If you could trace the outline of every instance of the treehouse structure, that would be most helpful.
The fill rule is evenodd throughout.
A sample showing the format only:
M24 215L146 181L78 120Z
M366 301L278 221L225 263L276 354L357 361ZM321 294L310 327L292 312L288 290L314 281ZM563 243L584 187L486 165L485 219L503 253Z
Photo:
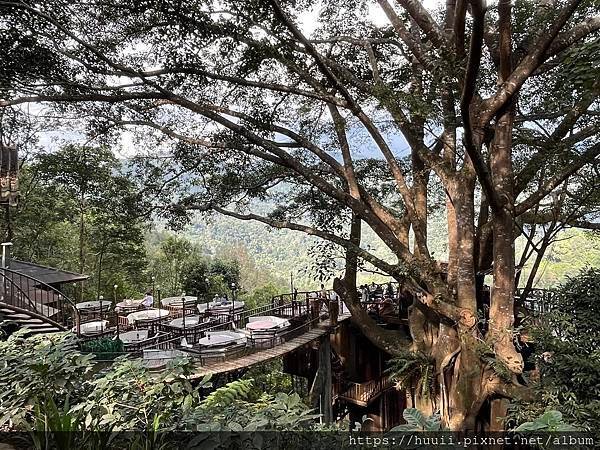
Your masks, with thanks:
M391 356L374 345L351 320L351 316L343 301L332 292L298 292L275 296L269 304L249 310L235 307L203 308L196 298L182 297L180 304L173 300L155 317L129 321L130 315L155 310L141 309L139 303L127 302L100 304L100 308L87 313L59 290L67 283L82 281L86 276L21 261L12 261L1 273L0 313L14 320L19 320L33 332L48 333L71 329L83 343L101 338L119 339L123 344L123 353L142 358L151 369L160 370L175 356L186 355L195 360L195 370L190 378L199 380L210 373L216 382L233 379L255 366L277 358L282 358L284 371L295 378L302 377L310 405L320 412L324 422L348 421L351 426L359 422L365 431L387 430L403 422L402 413L406 407L413 407L413 386L401 386L391 378L388 369ZM381 327L407 331L408 313L398 292L406 292L396 286L396 297L391 299L392 309L388 298L368 300L360 304ZM546 294L537 291L521 302L531 316L545 310ZM482 430L492 429L482 416L478 426ZM377 287L382 292L388 284ZM100 327L89 325L103 323Z

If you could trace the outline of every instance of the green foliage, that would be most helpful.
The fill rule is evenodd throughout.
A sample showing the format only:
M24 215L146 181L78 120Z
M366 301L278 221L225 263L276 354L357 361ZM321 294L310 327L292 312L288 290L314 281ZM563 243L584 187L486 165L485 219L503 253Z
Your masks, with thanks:
M190 295L198 293L205 294L209 292L212 283L209 277L209 266L208 261L202 258L197 258L187 264L187 266L182 269L182 290Z
M243 400L247 398L252 386L252 380L236 380L214 391L203 401L204 407L217 409L229 406L237 400Z
M239 289L240 279L240 268L237 261L215 258L211 259L204 257L199 257L189 262L183 270L182 277L182 287L185 292L194 293L200 293L210 298L216 294L221 294L231 292L231 285L235 284L237 290Z
M312 412L301 400L298 394L279 393L272 395L264 393L256 401L248 401L244 400L250 391L251 386L248 380L243 380L243 384L238 384L232 389L229 385L222 388L217 400L208 397L190 418L192 427L199 431L246 431L250 432L258 430L296 430L309 427L320 416Z
M23 333L19 331L10 336L6 341L0 342L0 427L7 424L20 430L31 422L33 417L46 414L52 415L54 406L59 409L65 407L68 398L73 403L86 395L88 387L87 380L92 370L92 355L84 355L77 351L77 343L73 334L65 333L24 338ZM52 410L45 410L46 406Z
M251 292L240 295L240 299L244 301L247 309L251 309L257 307L269 304L272 298L282 292L282 290L273 284L268 284L258 288Z
M243 376L243 380L252 380L252 388L248 395L249 401L254 401L260 398L264 392L282 392L290 394L293 392L292 375L283 372L283 361L280 357L262 364L251 367ZM307 400L305 397L303 400Z
M427 355L421 352L414 352L406 351L404 354L397 356L389 361L389 365L386 371L394 380L398 382L404 387L408 387L417 386L422 396L427 398L435 394L435 361Z
M184 292L188 295L194 295L199 294L202 299L212 298L215 294L226 294L231 295L231 284L234 283L239 289L240 281L240 266L236 260L217 257L211 257L203 253L203 249L186 238L167 233L158 234L154 233L149 236L148 243L150 258L151 273L155 276L155 286L160 287L162 297L179 295Z
M550 410L534 420L530 422L526 422L518 426L514 431L534 431L557 432L577 431L577 428L563 421L563 414L555 410Z
M569 83L576 88L584 92L592 88L593 85L600 75L600 66L597 64L600 59L600 38L596 37L597 38L583 43L579 46L568 50L564 58L564 62L567 67L564 76L564 82Z
M180 428L186 415L200 402L199 394L186 377L192 370L192 363L186 359L173 361L166 370L156 374L150 373L141 360L131 360L119 358L106 374L90 381L90 394L71 410L81 412L85 429L106 431L115 430L170 430Z
M504 363L497 358L492 345L484 341L478 341L475 351L485 364L486 363L504 382L511 382L512 378L512 373Z
M598 310L600 303L600 271L596 269L587 269L561 286L553 300L554 311L544 316L543 324L532 333L534 338L536 363L539 371L539 382L535 383L536 397L533 403L515 403L511 409L511 416L516 423L530 422L549 408L560 412L568 422L579 428L596 432L600 429L600 365L600 315Z
M70 410L69 400L67 395L63 408L59 408L52 397L47 397L43 399L36 399L32 415L33 419L33 423L24 422L24 428L28 430L36 449L47 449L46 443L50 441L55 441L58 448L66 450L78 448L76 444L76 435L73 433L79 430L79 415Z
M180 238L174 235L166 235L165 239L162 239L156 243L150 242L150 245L156 248L149 248L150 260L150 270L155 278L155 285L161 289L161 296L164 297L172 296L181 294L183 288L182 283L183 272L186 266L200 257L200 249L185 238Z
M430 432L443 431L447 430L441 425L441 419L439 414L435 414L427 418L420 410L413 408L406 408L403 412L403 417L406 423L392 428L390 432L408 432L421 431Z
M219 388L202 400L199 389L209 386L209 376L193 386L188 377L194 369L193 362L186 358L172 361L166 370L158 373L149 371L140 360L132 360L122 357L117 359L110 368L97 371L90 355L82 355L78 350L74 337L68 333L51 336L23 338L19 332L0 344L0 426L13 430L30 432L33 447L43 449L47 441L60 442L60 448L102 447L101 436L92 434L78 435L64 431L133 431L131 448L137 448L145 442L154 442L158 447L161 438L159 432L174 430L289 430L310 427L317 417L301 400L297 394L256 394L252 380L238 380ZM103 342L99 341L91 347L100 347Z
M560 239L553 243L546 255L541 265L541 271L538 275L536 286L542 288L553 288L567 281L568 277L583 270L588 267L600 267L600 235L597 233L592 233L587 231L574 229L568 229L559 235ZM525 266L523 274L520 279L522 283L526 280L530 270L529 266Z
M141 218L145 208L145 201L137 195L137 188L132 180L125 172L122 164L109 148L67 145L54 152L37 155L23 166L20 177L22 198L11 216L15 257L68 270L86 273L90 278L84 287L83 297L95 298L99 291L106 296L112 295L112 286L118 283L120 295L127 296L137 294L143 287L146 262L144 243L144 224Z

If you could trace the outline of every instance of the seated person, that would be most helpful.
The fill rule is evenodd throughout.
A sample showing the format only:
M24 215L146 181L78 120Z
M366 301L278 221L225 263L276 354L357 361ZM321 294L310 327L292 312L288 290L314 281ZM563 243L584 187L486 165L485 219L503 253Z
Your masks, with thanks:
M406 319L408 316L408 309L413 303L414 299L412 293L408 289L404 289L399 295L399 299L400 317Z
M148 309L152 307L154 303L154 299L150 291L147 291L141 303L146 309Z
M383 298L384 294L383 287L382 289L381 285L377 285L375 290L374 293L374 297L379 299Z
M327 300L327 291L325 288L324 284L321 284L321 289L319 294L319 298L324 301Z
M377 284L376 286L375 282L372 282L370 286L368 288L369 295L369 299L372 300L374 299L376 290L377 290Z
M372 319L377 320L379 316L378 304L376 303L372 303L367 306L367 313Z
M392 282L388 283L385 292L385 296L390 297L392 300L394 297L394 290L392 284L390 283Z

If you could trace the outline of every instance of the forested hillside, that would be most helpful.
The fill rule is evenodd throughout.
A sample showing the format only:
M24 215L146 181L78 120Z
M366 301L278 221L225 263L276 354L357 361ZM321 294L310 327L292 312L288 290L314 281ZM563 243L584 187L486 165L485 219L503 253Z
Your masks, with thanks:
M291 273L295 284L299 289L317 287L315 263L319 256L319 249L314 247L318 240L303 233L286 230L275 230L257 222L242 221L226 216L213 215L209 218L197 217L184 233L186 237L202 247L203 251L210 255L252 259L259 273L265 271L265 277L277 279L278 285L289 286ZM561 234L560 239L552 245L541 265L536 287L548 288L560 284L567 276L576 274L583 267L600 265L600 236L591 232L576 230L567 230ZM441 217L429 223L429 231L432 250L440 260L446 260L447 254L444 230L446 225ZM371 231L366 229L364 239L365 245L370 246L376 254L390 258L391 255L384 245ZM364 271L359 283L380 279L383 277ZM524 244L524 238L516 242L518 255ZM527 265L523 273L528 274Z

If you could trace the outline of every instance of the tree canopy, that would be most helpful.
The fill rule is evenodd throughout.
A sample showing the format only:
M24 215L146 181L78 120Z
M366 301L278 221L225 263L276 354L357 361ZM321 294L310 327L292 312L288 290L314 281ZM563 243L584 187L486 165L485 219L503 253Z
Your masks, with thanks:
M593 0L519 1L500 0L487 8L483 0L452 0L433 12L415 0L354 0L327 4L311 1L221 1L71 2L50 0L33 3L0 2L3 64L0 74L0 108L11 109L28 103L49 104L62 119L82 124L89 135L107 140L120 138L123 128L133 135L140 152L137 176L146 183L145 191L161 213L177 226L190 211L210 211L315 235L346 251L345 275L334 283L364 334L389 353L422 352L434 359L440 388L432 405L451 429L472 428L479 409L491 396L513 396L524 391L515 378L508 382L493 369L499 364L515 376L523 372L523 361L514 344L515 239L522 233L530 244L524 257L542 254L558 229L570 226L598 228L598 89L600 44L598 6ZM410 337L381 329L360 308L356 294L356 270L364 262L397 279L418 295L409 316ZM439 263L428 247L428 217L436 206L445 212L448 225L448 265ZM491 271L493 286L486 328L478 326L476 274ZM360 244L363 225L372 229L390 250L393 258L381 258ZM494 364L479 356L480 341L492 350ZM267 198L276 206L266 211L256 203Z

